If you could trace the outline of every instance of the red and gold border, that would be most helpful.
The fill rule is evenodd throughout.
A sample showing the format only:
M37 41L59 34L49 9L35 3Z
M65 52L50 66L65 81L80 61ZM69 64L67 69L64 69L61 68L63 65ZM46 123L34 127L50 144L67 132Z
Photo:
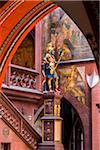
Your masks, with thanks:
M7 12L11 13L8 15L8 19L7 17L2 24L2 27L7 27L7 31L8 32L4 31L1 32L5 32L1 34L5 36L3 38L2 36L1 48L0 65L0 88L3 80L8 66L18 47L26 36L32 29L36 24L38 22L46 15L56 8L58 7L54 4L55 3L49 2L39 1L31 2L31 6L28 1L25 1L19 5L12 13L9 11ZM14 16L13 15L17 16L11 23L11 18L13 19ZM28 12L27 10L26 12L26 7L28 4ZM21 11L22 13L22 14L17 12ZM17 18L18 18L20 19L18 20ZM25 13L27 12L27 14ZM5 18L5 15L4 16Z

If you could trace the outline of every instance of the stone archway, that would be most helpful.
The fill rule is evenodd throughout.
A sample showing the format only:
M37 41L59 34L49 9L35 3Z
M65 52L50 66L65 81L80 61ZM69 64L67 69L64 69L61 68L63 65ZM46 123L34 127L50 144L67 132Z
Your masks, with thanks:
M15 2L11 1L13 2L7 2L5 7L2 8L1 16L2 20L1 20L2 40L0 41L1 46L1 50L0 63L1 61L0 68L0 88L2 84L2 81L4 78L5 73L7 69L8 65L12 58L18 47L21 43L22 41L35 25L38 21L42 19L42 18L53 10L58 7L58 3L40 1L36 1L31 3L30 5L28 1ZM70 6L69 4L66 8L68 7L68 11L70 15ZM88 29L91 29L91 27L88 23ZM11 18L13 19L11 24ZM79 16L78 16L75 18L79 18ZM63 8L62 4L61 7ZM79 21L81 19L80 17ZM81 3L80 6L82 5ZM27 12L26 10L27 7ZM86 29L85 27L84 29ZM19 13L20 12L22 13ZM72 15L73 17L73 14ZM15 16L17 17L14 17ZM83 26L83 23L82 24Z
M76 98L72 96L68 93L65 94L65 92L64 94L62 90L62 99L63 97L65 101L70 104L71 107L74 108L74 109L77 113L78 114L82 124L83 129L84 143L84 150L91 150L91 138L89 137L91 137L90 133L91 135L90 119L89 110L88 106L84 105L80 102L78 102Z
M80 128L83 138L83 142L82 140L83 147L81 148L85 148L82 150L91 150L91 130L90 119L89 110L88 106L84 105L80 102L73 96L68 93L63 93L65 92L61 91L61 95L60 99L61 101L63 100L65 102L64 105L66 104L69 105L70 109L71 107L70 111L70 113L72 108L73 110L76 115L76 119L74 123L77 123L75 124L79 125L79 130ZM70 129L71 125L69 122L69 119L68 122L67 121L69 127L70 128L66 130L72 129ZM63 110L64 112L64 109L62 107L62 103L61 105L61 110L62 108L61 112L61 114ZM63 139L65 137L62 137L62 140L63 145L65 141ZM41 110L42 107L42 109L43 110L44 108L43 107L44 106L40 107L40 111ZM64 120L62 113L61 116ZM72 114L68 115L68 117L72 116L70 115ZM38 112L38 117L39 115L39 113L41 112ZM68 140L68 143L69 144L72 144L70 143L69 142ZM73 150L69 148L68 150ZM64 127L61 129L64 130ZM64 136L63 133L62 136ZM67 117L66 115L65 117ZM74 150L76 150L75 148ZM80 148L79 150L81 150ZM66 127L67 129L67 126Z
M6 41L5 46L7 43L8 47L5 48L7 49L5 49L3 54L7 54L6 53L10 48L14 50L10 53L10 55L6 57L2 57L2 59L0 59L0 61L1 63L1 60L6 59L5 64L1 64L3 63L0 64L3 65L3 69L0 73L1 73L0 76L0 87L2 83L2 81L3 79L9 63L11 60L14 54L17 49L17 48L25 37L35 25L39 20L40 19L45 15L57 7L58 6L52 5L55 6L50 8L52 9L48 9L48 10L45 14L41 15L41 17L35 21L35 22L31 24L30 29L29 27L26 31L25 29L25 32L19 37L16 36L18 35L24 26L22 26L22 28L18 28L18 29L15 35L13 35L12 39L10 41L7 39L9 41ZM89 108L86 106L81 105L80 103L76 102L75 98L70 98L70 95L69 98L67 94L65 94L64 97L74 106L78 113L82 121L83 126L84 130L84 134L85 142L84 144L85 150L89 150L91 146L90 145L90 141L89 136L90 132L89 119ZM10 32L12 35L14 27L19 27L18 26L18 23L16 23L16 26L15 25L11 31L10 29ZM23 25L26 25L28 22L30 20L27 20L27 22L24 22ZM14 41L13 43L13 41L16 37L16 39L18 38L18 41ZM12 48L8 46L10 45L12 44ZM5 35L7 36L9 35L11 36L10 34ZM41 10L40 8L39 12ZM22 19L24 18L19 18ZM28 19L30 19L29 17Z
M23 2L19 2L13 6L11 4L10 6L12 9L8 7L7 6L7 11L3 11L2 16L1 24L3 28L2 29L2 39L0 45L1 43L1 50L0 63L1 61L0 68L0 87L1 87L4 76L6 72L7 68L15 53L18 47L21 43L23 40L27 35L33 28L37 23L38 22L46 15L56 8L58 6L51 2L38 1L30 3L29 2L21 1ZM11 22L11 17L13 20L12 24ZM29 6L27 10L26 12L27 5L28 6ZM22 12L22 14L21 14L17 12ZM8 28L5 30L6 26ZM16 8L13 8L14 6ZM6 18L5 16L6 14ZM15 16L17 17L14 17Z
M64 149L67 150L83 150L84 148L84 131L82 122L79 115L73 106L69 103L67 99L63 98L61 100L61 116L63 120L62 123L62 142L64 146Z

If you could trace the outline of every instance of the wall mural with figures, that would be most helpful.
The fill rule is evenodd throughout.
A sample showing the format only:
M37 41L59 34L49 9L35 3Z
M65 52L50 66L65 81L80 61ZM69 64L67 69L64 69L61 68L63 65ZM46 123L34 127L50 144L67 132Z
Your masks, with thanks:
M83 103L84 104L86 104L86 100L85 85L85 66L81 66L81 67L75 65L71 65L67 67L58 68L58 71L60 75L60 86L64 92L68 92L72 95L77 98L77 100Z
M42 71L43 75L43 91L46 92L50 92L55 91L59 92L59 88L60 90L62 88L64 92L67 92L76 97L78 101L82 102L82 104L87 104L86 100L85 83L85 66L80 66L75 64L66 66L65 64L72 61L73 60L83 60L83 61L89 58L90 59L94 58L90 47L85 37L80 30L67 14L60 8L58 8L52 12L48 15L42 20L43 24L43 67ZM61 63L64 65L59 65Z
M93 58L93 54L92 53L89 45L85 37L80 30L67 14L60 8L57 8L48 15L43 19L43 47L44 55L46 52L46 47L49 42L51 42L55 51L55 53L56 61L59 57L59 56L63 49L64 49L65 53L62 58L61 61L65 61L74 59L78 59Z
M26 36L26 37L18 48L12 60L12 64L18 65L24 67L30 68L34 68L35 67L34 64L35 66L34 59L35 56L34 51L34 40L31 35L32 31Z

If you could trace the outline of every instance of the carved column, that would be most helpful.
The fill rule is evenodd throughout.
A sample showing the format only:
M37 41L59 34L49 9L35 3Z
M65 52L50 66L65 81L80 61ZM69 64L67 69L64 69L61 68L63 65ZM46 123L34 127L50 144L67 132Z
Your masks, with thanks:
M43 143L39 144L39 150L64 150L63 146L61 142L62 142L62 118L60 116L60 101L61 97L59 92L54 92L56 93L48 93L44 95L44 117L42 117L42 142Z
M38 90L41 90L42 88L42 84L41 86L42 80L41 73L42 67L41 69L42 59L42 22L43 24L42 20L36 24L35 29L35 67L36 71L40 74L37 76L36 82L37 84L36 85Z

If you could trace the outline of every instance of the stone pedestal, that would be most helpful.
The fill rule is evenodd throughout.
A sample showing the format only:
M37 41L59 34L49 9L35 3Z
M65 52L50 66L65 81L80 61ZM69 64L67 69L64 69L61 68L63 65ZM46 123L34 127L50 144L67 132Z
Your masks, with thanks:
M50 93L45 95L44 98L44 116L42 118L42 143L39 144L39 150L64 150L63 145L61 142L62 142L62 118L60 116L60 101L61 97L59 92L58 94L57 92L55 93Z
M39 150L64 150L63 144L58 142L57 143L49 142L43 142L45 143L40 143L39 146Z
M55 150L64 150L63 144L58 142L56 142L55 145Z

